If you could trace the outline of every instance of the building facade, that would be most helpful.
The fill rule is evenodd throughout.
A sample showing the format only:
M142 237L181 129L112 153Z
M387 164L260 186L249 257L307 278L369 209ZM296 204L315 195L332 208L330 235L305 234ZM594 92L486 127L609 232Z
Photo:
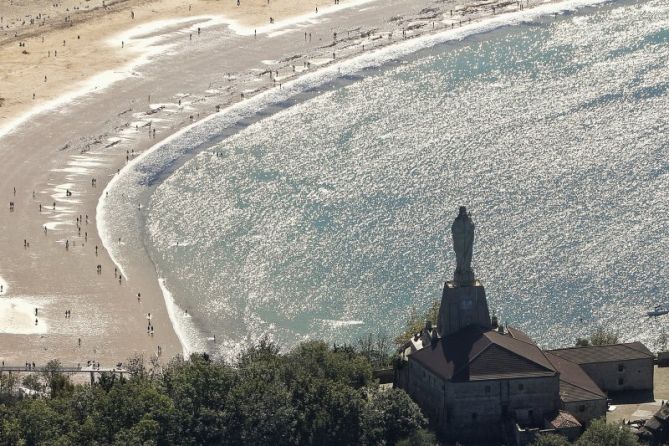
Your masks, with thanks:
M463 206L452 228L457 264L453 280L444 285L437 327L427 322L424 330L408 341L400 353L403 360L397 370L395 383L406 390L420 407L442 439L468 444L495 441L507 443L525 444L541 432L560 432L569 437L596 418L606 416L608 391L653 389L653 356L642 343L635 343L543 351L523 332L512 327L500 327L490 319L485 291L481 282L475 279L471 263L474 225Z

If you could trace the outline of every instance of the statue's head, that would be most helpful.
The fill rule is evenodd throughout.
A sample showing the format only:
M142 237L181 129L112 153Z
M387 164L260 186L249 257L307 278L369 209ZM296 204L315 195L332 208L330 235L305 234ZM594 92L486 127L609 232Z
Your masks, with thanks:
M459 217L465 216L467 215L467 211L465 206L460 206L459 209Z

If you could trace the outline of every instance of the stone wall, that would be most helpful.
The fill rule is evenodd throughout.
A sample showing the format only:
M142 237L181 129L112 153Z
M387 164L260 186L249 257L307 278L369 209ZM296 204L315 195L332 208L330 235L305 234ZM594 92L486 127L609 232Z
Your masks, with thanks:
M550 377L504 379L457 383L450 383L447 387L447 422L457 434L466 433L467 438L485 439L490 435L499 435L498 428L505 417L509 417L529 426L543 427L544 420L547 414L555 413L559 408L559 379L557 375Z
M563 409L573 415L582 425L586 426L593 420L605 416L608 407L606 398L596 400L586 401L567 402L563 403Z
M417 403L421 408L422 412L437 426L441 424L446 418L445 389L446 383L439 377L417 362L410 359L405 369L406 377L406 391Z
M410 359L407 374L407 391L417 403L439 433L447 438L462 441L477 441L501 438L502 419L514 418L526 425L543 426L544 420L547 414L556 412L560 408L558 376L509 379L496 379L455 383L446 382L419 363Z
M640 359L621 361L583 364L582 367L586 373L590 376L601 389L606 392L612 392L634 390L638 390L653 391L653 369L654 367L653 358Z

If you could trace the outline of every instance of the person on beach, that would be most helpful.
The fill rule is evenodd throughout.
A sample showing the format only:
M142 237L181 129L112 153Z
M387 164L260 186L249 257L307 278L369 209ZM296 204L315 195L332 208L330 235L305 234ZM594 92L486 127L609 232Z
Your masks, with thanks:
M95 249L95 255L98 256L98 247L96 244Z
M35 315L37 318L38 314L38 309L36 306L35 311Z
M66 245L65 243L66 250L69 250L69 240L66 240Z

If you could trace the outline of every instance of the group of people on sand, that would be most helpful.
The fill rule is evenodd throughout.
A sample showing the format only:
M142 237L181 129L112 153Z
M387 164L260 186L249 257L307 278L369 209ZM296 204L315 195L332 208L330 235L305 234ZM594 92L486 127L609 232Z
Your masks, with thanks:
M146 319L147 317L147 334L150 334L148 335L153 336L154 334L154 328L152 324L152 318L151 313L148 313Z
M75 219L79 236L81 236L81 226L84 224L88 225L89 221L89 216L80 214ZM154 327L151 321L151 315L149 312L148 317L147 333L154 336ZM124 278L116 266L113 273L117 279L121 285ZM39 325L39 308L35 307L34 311L35 319L35 325ZM70 245L75 246L75 241L70 242L67 238L65 241L65 249L69 251ZM73 312L69 309L64 311L65 318L70 319ZM97 264L96 269L98 275L102 274L102 264ZM91 187L97 187L97 178L91 178ZM72 190L66 189L65 194L68 198L72 196ZM29 370L34 367L34 362L32 365L26 361L26 368ZM10 200L10 210L13 211L15 206L15 202ZM28 240L24 238L24 248L28 249L29 245ZM0 283L0 294L4 293L4 285ZM139 291L137 294L138 303L141 303L141 294ZM43 225L43 232L47 235L47 225ZM98 256L98 247L96 244L95 249L95 255ZM99 363L92 362L93 366L99 368ZM81 338L78 338L78 346L81 347ZM12 193L16 197L16 188L14 187ZM55 210L57 204L53 201L53 209ZM39 211L42 212L42 204L39 204ZM159 354L163 351L159 346L158 350ZM33 198L37 197L34 191L33 192ZM87 231L84 236L87 241ZM91 366L91 361L88 361L88 365ZM134 157L134 149L132 154Z
M36 366L35 362L25 362L25 370L36 370Z
M100 363L95 361L88 360L87 363L87 367L90 367L96 370L99 370L100 368Z

